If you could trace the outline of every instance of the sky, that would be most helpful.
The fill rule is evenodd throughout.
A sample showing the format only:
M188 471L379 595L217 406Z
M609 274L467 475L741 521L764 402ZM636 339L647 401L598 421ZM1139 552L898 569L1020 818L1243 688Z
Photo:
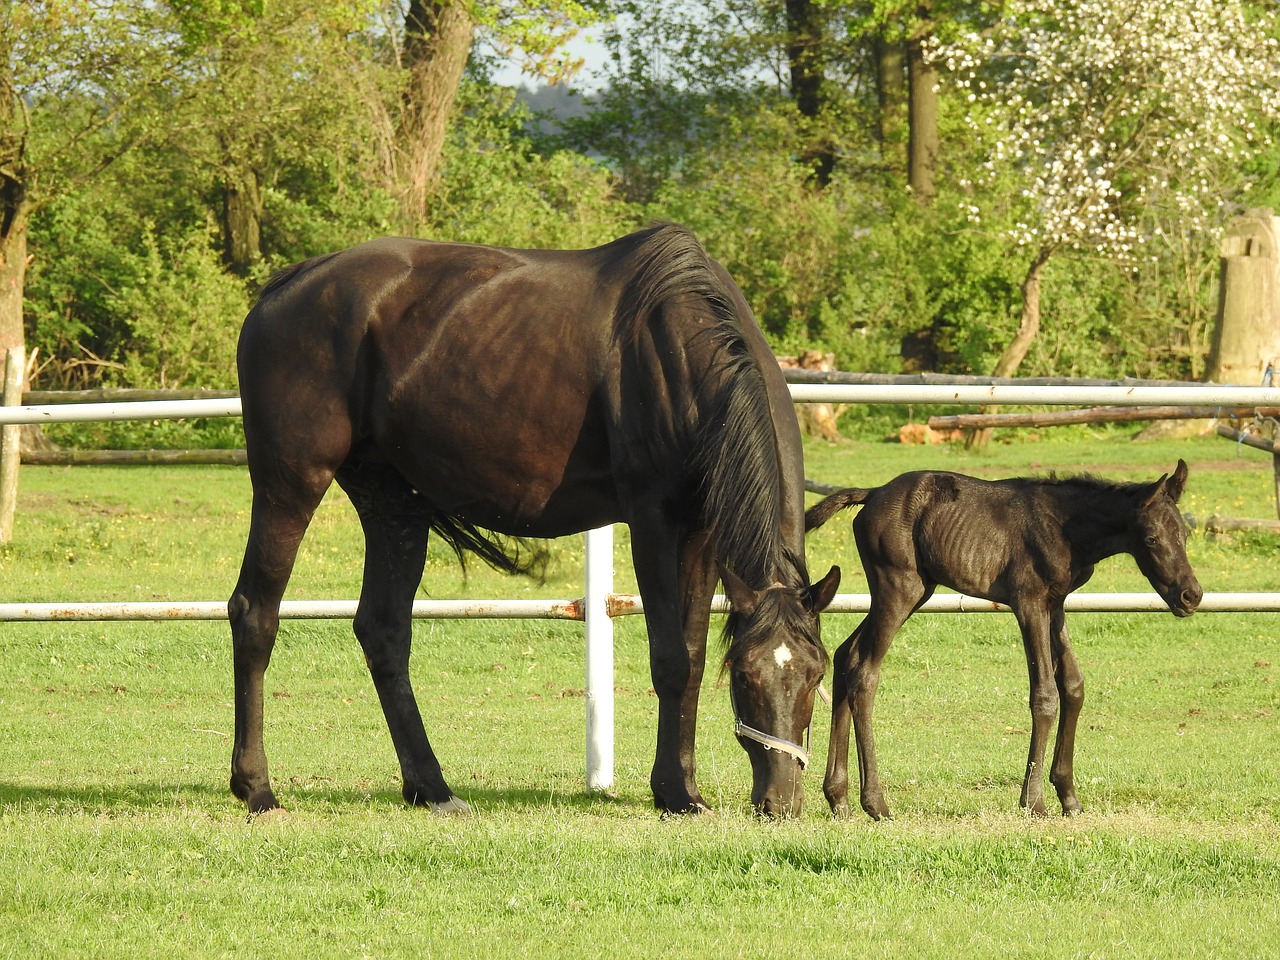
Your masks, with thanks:
M575 56L581 57L586 61L584 66L574 79L574 86L580 89L590 90L599 85L593 76L593 69L603 65L607 56L607 50L591 30L585 30L566 45L566 49ZM505 85L517 86L523 83L528 86L538 86L540 81L521 73L518 60L508 60L506 65L494 71L493 78L495 82Z

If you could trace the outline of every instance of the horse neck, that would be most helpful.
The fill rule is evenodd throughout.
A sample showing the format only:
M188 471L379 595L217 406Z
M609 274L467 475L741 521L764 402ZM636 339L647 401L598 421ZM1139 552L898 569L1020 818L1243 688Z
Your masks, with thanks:
M1062 488L1069 495L1064 530L1074 549L1085 562L1093 564L1110 557L1128 551L1130 522L1136 507L1133 496L1122 489L1090 488L1070 490Z

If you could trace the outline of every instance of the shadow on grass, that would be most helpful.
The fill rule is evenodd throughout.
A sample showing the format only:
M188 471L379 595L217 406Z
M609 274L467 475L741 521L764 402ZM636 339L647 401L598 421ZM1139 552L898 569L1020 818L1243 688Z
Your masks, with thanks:
M53 786L17 784L0 780L0 809L107 815L196 808L212 813L244 813L244 804L222 786L206 782L153 784ZM584 813L612 812L633 815L647 812L657 816L648 798L622 797L606 792L571 792L522 788L481 788L465 791L463 798L477 814L539 810ZM321 786L278 789L277 795L285 810L316 812L331 810L410 809L396 789L369 791ZM432 816L426 808L420 808L424 817Z

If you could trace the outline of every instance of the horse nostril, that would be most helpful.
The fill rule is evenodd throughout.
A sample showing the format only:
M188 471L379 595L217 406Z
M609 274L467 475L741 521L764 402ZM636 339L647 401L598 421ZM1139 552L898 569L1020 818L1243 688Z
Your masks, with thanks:
M1203 590L1198 584L1190 588L1186 589L1182 592L1181 599L1184 606L1188 608L1195 608L1199 604L1203 597Z

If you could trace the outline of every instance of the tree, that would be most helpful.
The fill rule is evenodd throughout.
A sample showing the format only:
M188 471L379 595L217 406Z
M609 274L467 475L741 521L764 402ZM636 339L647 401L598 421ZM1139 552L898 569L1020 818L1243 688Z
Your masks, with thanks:
M0 352L24 344L23 295L29 258L28 229L33 211L95 176L149 133L154 91L172 52L163 12L147 4L100 4L87 0L0 0Z
M993 371L998 376L1013 376L1039 333L1043 273L1051 258L1066 250L1122 259L1136 259L1149 238L1143 232L1144 213L1154 208L1174 210L1184 225L1209 230L1226 198L1216 187L1233 179L1226 175L1259 152L1267 140L1267 128L1280 114L1280 61L1275 14L1219 0L1011 0L995 27L936 48L933 59L945 62L971 106L968 119L974 136L987 146L987 158L971 183L970 219L980 223L991 213L1011 224L1007 234L1024 258L1020 320Z
M815 141L804 160L812 165L814 179L819 186L824 187L829 184L835 163L835 153L832 140L821 131L828 96L825 64L830 52L827 36L826 17L822 0L785 0L786 35L785 46L789 66L790 94L799 112L816 131Z
M561 54L562 45L582 27L598 20L604 0L409 0L404 15L399 62L404 73L397 118L391 125L396 131L390 172L407 226L422 221L437 180L450 118L477 30L483 31L491 43L503 50L521 54L528 73L563 80L577 68L575 62Z
M245 279L264 257L262 234L267 192L286 170L343 149L339 144L371 141L365 109L367 86L361 75L371 69L350 50L350 39L371 26L372 4L363 0L276 0L268 5L249 0L173 0L184 42L185 69L170 79L174 107L166 127L177 149L213 173L216 186L215 213L221 234L223 260L231 272Z

